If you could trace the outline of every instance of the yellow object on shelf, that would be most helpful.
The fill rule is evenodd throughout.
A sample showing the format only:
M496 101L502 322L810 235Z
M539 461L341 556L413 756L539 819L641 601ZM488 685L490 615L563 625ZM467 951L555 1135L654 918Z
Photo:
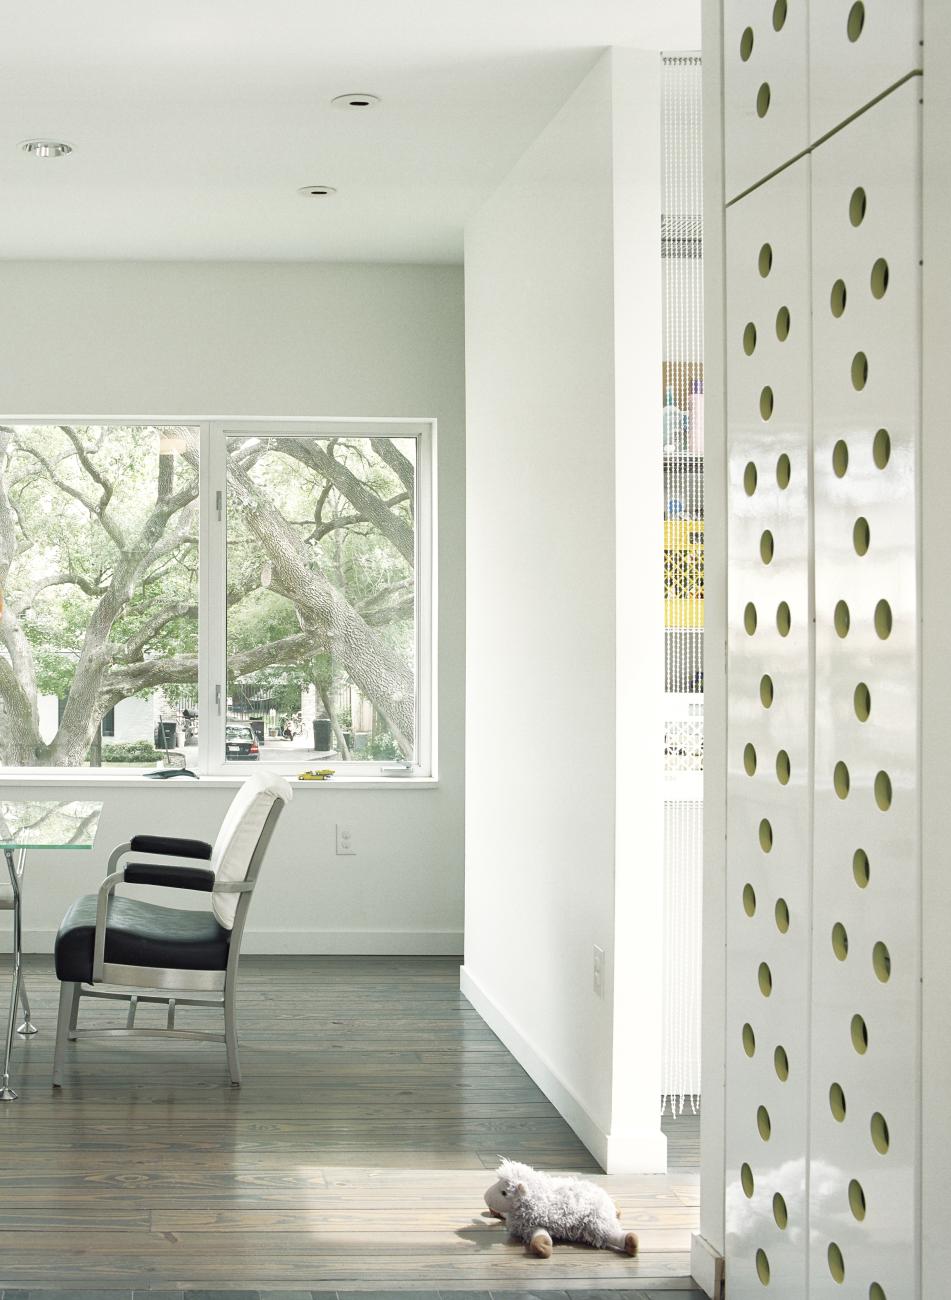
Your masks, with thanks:
M702 628L704 624L704 521L696 519L678 519L664 521L665 623L666 628Z
M317 770L309 770L298 774L297 779L303 781L324 781L335 775L335 769L321 769Z

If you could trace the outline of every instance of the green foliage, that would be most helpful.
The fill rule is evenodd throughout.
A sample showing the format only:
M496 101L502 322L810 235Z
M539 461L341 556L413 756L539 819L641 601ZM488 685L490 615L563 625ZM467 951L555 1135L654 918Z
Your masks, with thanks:
M157 750L152 742L146 741L122 742L104 742L102 746L102 763L144 763L153 764L164 755Z
M376 761L398 761L404 758L398 744L389 731L380 731L370 737L365 753L367 758Z

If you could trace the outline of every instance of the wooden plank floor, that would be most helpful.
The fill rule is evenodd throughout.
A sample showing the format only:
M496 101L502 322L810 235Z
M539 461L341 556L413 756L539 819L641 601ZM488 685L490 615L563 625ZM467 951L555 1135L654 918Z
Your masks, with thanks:
M26 962L38 1036L16 1043L13 1073L20 1100L0 1105L0 1287L32 1289L371 1290L686 1289L690 1235L698 1224L697 1120L687 1116L665 1123L678 1164L667 1176L602 1178L587 1150L458 992L458 961L440 958L245 958L239 1002L244 1082L239 1090L228 1084L223 1046L182 1042L103 1040L70 1045L63 1090L49 1086L57 988L46 957ZM549 1262L530 1258L481 1210L498 1152L547 1169L593 1174L606 1184L643 1245L637 1260L578 1247L559 1246ZM80 1024L121 1023L121 1007L84 1002ZM189 1007L178 1012L180 1028L213 1024L213 1013ZM137 1023L162 1023L160 1008L144 1008Z

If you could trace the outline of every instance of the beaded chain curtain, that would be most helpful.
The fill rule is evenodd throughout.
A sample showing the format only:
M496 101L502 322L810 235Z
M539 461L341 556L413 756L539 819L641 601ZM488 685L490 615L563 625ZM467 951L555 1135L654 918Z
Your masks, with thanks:
M662 442L665 581L665 908L663 1108L679 1115L687 1101L696 1112L700 1086L700 1037L702 864L704 461L701 59L698 55L663 55L662 82L662 225L663 311Z

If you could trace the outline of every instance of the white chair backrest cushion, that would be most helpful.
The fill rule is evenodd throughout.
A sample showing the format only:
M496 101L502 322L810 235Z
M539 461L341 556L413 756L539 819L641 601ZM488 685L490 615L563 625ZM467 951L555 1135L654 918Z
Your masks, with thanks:
M218 881L242 881L246 879L251 860L271 809L277 800L289 802L293 793L288 781L271 774L256 774L247 779L231 803L214 844L210 864ZM240 894L212 892L212 908L220 924L228 929L233 928Z

